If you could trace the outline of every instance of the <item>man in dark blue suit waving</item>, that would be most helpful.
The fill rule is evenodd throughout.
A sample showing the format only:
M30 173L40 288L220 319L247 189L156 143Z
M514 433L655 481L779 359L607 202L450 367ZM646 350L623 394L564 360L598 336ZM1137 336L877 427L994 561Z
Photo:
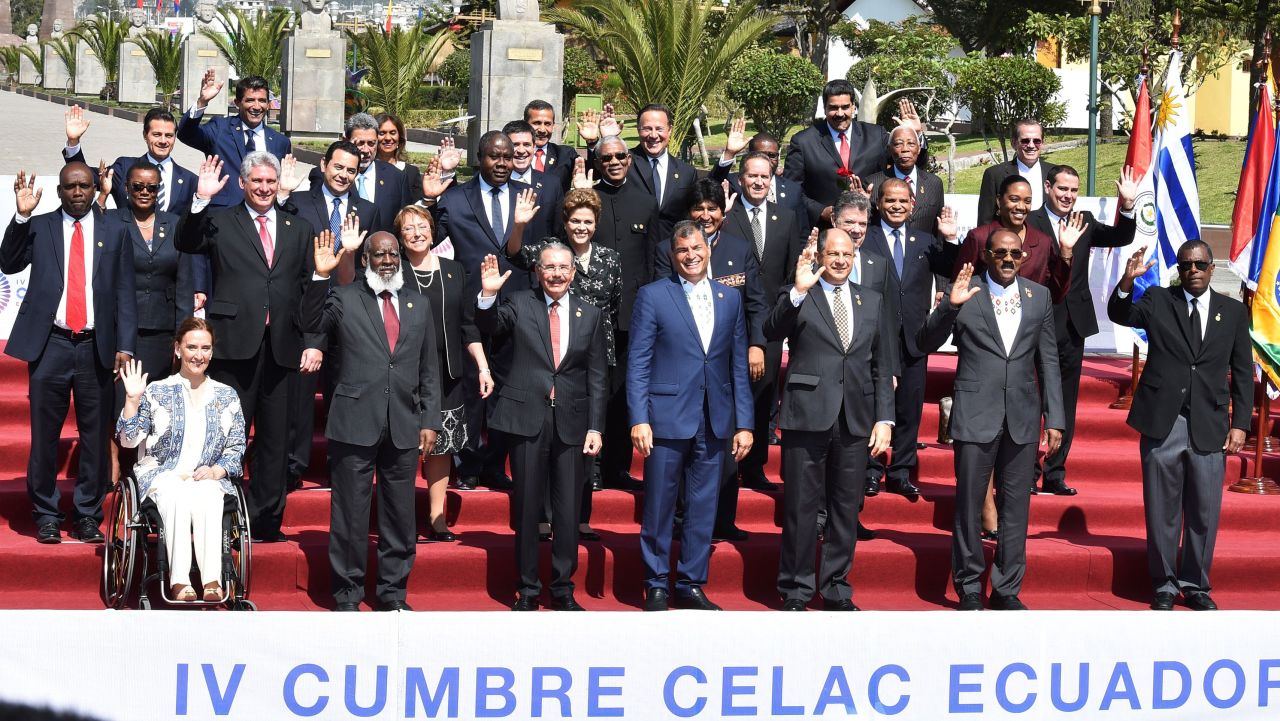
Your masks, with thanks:
M708 278L710 251L698 225L690 221L680 221L673 230L672 263L677 275L643 286L637 296L632 316L626 386L633 446L645 459L645 495L641 531L641 551L646 570L646 611L667 610L671 544L675 499L682 477L685 485L685 515L675 591L677 606L703 610L720 610L701 591L707 580L712 528L725 453L731 442L734 459L741 460L751 448L754 417L747 359L747 326L743 304L733 289Z

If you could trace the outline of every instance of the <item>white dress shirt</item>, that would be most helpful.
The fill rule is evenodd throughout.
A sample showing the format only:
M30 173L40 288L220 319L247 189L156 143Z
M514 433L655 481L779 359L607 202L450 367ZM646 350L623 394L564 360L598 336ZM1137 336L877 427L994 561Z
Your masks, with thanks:
M1021 298L1017 279L1007 287L1001 286L988 272L986 280L1003 346L1007 354L1011 353L1017 334L1021 318Z
M333 203L335 199L339 200L339 215L345 219L350 210L350 204L351 192L345 193L340 197L332 194L327 185L321 184L322 193L325 203L325 214L326 222L331 215L333 210ZM325 228L316 229L317 231L327 229L327 224Z
M1198 297L1195 296L1183 289L1184 296L1187 302L1188 314L1190 318L1191 301L1193 298L1197 300L1198 310L1200 317L1200 340L1203 342L1208 325L1208 311L1210 303L1210 299L1211 289L1206 288L1205 292Z
M532 176L533 168L532 165L522 173L513 167L509 179L512 180L530 185L533 185Z
M84 330L89 330L95 328L93 280L93 262L97 244L95 240L93 211L80 218L83 241L83 254L85 286L86 324ZM65 329L69 328L66 319L68 288L66 281L69 277L70 261L70 250L74 228L75 219L63 211L61 215L63 235L63 287L54 321L57 326Z
M1015 158L1015 162L1018 174L1027 180L1031 186L1032 199L1030 210L1036 210L1043 204L1043 175L1042 173L1044 165L1043 161L1037 161L1033 167L1028 167L1023 164L1020 159Z
M708 352L714 328L714 303L712 299L710 281L705 277L697 283L691 283L684 278L680 278L681 286L685 293L699 333L704 352Z

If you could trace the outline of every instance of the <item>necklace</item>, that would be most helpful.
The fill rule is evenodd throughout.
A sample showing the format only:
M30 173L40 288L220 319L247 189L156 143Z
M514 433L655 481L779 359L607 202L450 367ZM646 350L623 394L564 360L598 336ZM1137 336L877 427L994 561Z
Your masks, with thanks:
M139 228L143 230L147 230L153 228L155 221L154 215L149 223L144 224L140 221L136 221Z
M419 292L431 287L437 274L436 270L421 270L413 268L413 273ZM425 284L421 281L424 275L426 279Z

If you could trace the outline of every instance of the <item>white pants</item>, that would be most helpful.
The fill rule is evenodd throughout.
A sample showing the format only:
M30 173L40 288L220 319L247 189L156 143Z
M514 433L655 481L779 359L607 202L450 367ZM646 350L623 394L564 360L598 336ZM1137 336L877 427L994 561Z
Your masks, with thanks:
M187 584L190 580L193 544L202 583L221 582L221 536L225 494L218 479L194 480L183 478L176 472L166 470L154 478L148 492L158 508L166 534L166 547L170 571L170 584Z

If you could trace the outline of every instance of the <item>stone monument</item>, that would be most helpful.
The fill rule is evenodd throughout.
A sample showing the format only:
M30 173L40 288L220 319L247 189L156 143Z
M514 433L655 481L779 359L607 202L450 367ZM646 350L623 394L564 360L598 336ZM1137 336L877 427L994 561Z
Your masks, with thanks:
M61 35L54 35L55 30L60 34L65 27L75 26L75 12L78 4L77 0L44 0L39 36L43 38L61 37Z
M74 93L78 95L98 95L103 89L106 84L106 72L101 60L90 46L84 40L79 40L76 44L76 62L74 84Z
M52 29L49 35L50 39L59 39L64 37L64 22L61 18L53 20Z
M72 78L62 56L55 50L54 42L66 42L59 39L44 43L42 48L43 58L43 76L40 85L45 89L63 93L71 91Z
M471 58L472 78L469 96L469 112L473 117L468 124L469 157L475 157L480 136L488 131L501 128L510 119L523 117L524 104L535 98L547 101L556 109L562 106L564 37L550 24L539 22L538 0L499 0L497 19L484 25L472 38Z
M217 21L216 4L213 0L199 0L195 9L195 32L186 39L182 52L183 68L181 90L181 107L184 112L192 107L198 98L203 77L207 69L213 68L219 81L223 82L223 88L215 98L209 103L204 112L205 116L221 116L227 114L229 91L228 72L229 62L212 40L202 34L201 29L220 33L223 29Z
M31 59L25 55L21 55L19 69L19 83L26 84L35 84L41 82L41 76ZM34 23L27 26L27 32L24 43L38 53L42 52L37 34L39 28Z
M299 26L284 42L280 121L282 130L292 137L332 137L343 132L345 90L347 74L345 64L346 40L333 29L327 10L328 0L305 0L306 11Z
M139 43L135 41L124 41L120 46L118 74L118 101L149 104L156 102L156 77L150 61ZM145 10L135 9L130 15L131 25L128 38L134 39L142 37L150 31L146 28L147 15Z

